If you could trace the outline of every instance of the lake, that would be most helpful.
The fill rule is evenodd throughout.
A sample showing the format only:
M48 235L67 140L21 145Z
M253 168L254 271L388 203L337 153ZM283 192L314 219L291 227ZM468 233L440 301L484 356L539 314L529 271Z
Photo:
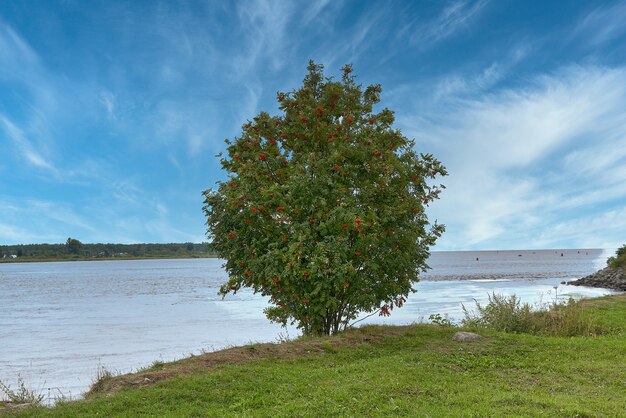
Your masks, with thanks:
M137 260L0 264L0 380L15 388L18 375L22 376L28 385L39 390L52 400L60 395L79 397L92 383L100 366L112 372L126 373L147 366L156 360L169 361L193 354L251 342L269 342L299 335L294 328L284 329L267 321L262 312L267 299L244 290L223 299L216 293L226 278L219 259L181 259L177 260ZM429 315L437 313L456 321L462 318L461 304L474 307L474 300L484 302L490 292L516 294L529 303L544 303L571 296L598 296L613 293L607 290L559 285L561 281L583 277L603 267L612 250L582 249L574 250L448 252L434 252L428 262L431 269L416 286L418 292L409 296L407 304L401 309L395 309L389 318L373 316L362 323L405 324L428 320Z

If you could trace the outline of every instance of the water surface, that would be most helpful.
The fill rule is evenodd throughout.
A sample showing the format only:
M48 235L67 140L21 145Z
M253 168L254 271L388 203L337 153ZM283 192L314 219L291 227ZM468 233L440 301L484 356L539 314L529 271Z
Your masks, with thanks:
M101 365L112 372L130 372L158 360L168 361L203 351L260 341L274 341L285 336L298 336L294 328L286 330L268 321L262 313L267 299L244 290L223 300L216 293L226 278L219 259L186 259L181 260L142 260L0 264L0 379L14 387L18 373L31 385L54 398L60 393L76 398L89 387ZM601 250L533 251L443 252L433 254L428 262L432 268L416 286L418 292L411 295L405 307L394 311L390 319L374 316L363 323L405 324L428 319L429 314L438 313L456 321L461 318L461 303L472 306L474 300L485 301L489 292L515 294L532 303L547 302L572 295L595 296L612 293L601 289L559 286L560 281L578 278L593 272L603 265L609 253Z

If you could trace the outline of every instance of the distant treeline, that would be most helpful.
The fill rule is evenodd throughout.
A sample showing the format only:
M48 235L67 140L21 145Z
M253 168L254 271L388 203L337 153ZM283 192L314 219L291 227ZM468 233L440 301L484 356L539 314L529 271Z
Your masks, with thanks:
M65 244L32 244L10 245L0 245L0 258L6 261L20 259L24 260L73 259L120 258L158 258L187 257L206 257L215 255L209 243L172 243L160 244L156 243L128 244L114 244L110 243L84 244L74 238L69 238Z

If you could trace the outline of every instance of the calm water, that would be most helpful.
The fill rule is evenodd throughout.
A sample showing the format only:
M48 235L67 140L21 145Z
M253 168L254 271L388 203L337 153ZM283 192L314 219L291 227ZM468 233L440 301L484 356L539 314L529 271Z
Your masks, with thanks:
M78 398L88 387L101 366L113 371L128 372L150 364L156 360L168 361L202 351L259 341L275 341L283 336L298 336L293 328L286 330L268 322L262 312L267 300L244 290L223 300L217 294L218 287L227 279L218 259L187 259L182 260L157 260L0 264L0 380L14 387L18 373L32 386L53 398L60 393ZM552 301L555 297L604 295L612 292L599 289L561 286L553 288L562 281L581 277L601 268L610 252L599 250L444 252L433 254L429 262L432 269L417 286L418 292L410 296L404 308L394 311L390 318L371 317L365 323L405 324L427 319L430 314L439 313L455 320L461 319L461 303L473 307L473 300L485 301L489 292L515 294L532 303Z

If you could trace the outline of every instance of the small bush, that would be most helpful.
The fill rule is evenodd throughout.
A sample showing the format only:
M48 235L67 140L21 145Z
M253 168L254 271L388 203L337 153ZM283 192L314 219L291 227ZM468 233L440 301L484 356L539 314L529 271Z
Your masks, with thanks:
M2 392L9 402L17 404L29 404L38 406L41 405L44 399L44 395L39 391L31 389L27 387L23 378L18 374L17 390L14 390L9 386L0 381L0 392Z
M470 312L464 305L462 307L465 317L461 324L468 327L479 327L490 328L498 331L511 332L532 332L534 325L532 310L530 306L526 303L522 304L520 299L515 295L507 296L493 293L488 297L489 301L488 304L484 306L476 302L477 313Z
M584 309L580 302L570 299L564 303L555 303L534 309L527 303L522 304L520 299L515 295L508 296L492 293L489 297L488 305L483 306L476 302L477 308L476 312L470 311L463 306L465 317L461 325L472 328L487 328L499 331L518 333L526 333L555 336L592 336L602 334L605 330L596 324L592 319L585 315Z

